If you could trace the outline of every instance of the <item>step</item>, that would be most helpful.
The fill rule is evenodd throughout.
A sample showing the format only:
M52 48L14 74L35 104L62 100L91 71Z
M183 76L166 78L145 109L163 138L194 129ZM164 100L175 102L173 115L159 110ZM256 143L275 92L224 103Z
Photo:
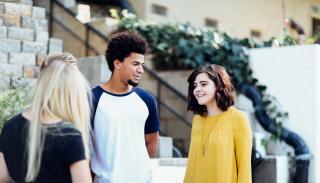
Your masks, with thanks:
M170 183L182 183L183 181L184 176L186 168L186 164L187 160L186 158L161 158L157 159L151 159L151 166L153 178L153 182L156 183L165 183L163 182Z

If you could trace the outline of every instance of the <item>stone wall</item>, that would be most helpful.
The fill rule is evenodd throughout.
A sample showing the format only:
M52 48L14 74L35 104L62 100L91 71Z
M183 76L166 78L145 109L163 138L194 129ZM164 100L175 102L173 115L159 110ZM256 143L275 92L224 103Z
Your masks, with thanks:
M45 10L44 8L32 6L32 1L28 0L18 0L20 1L0 2L0 74L1 80L0 89L5 89L9 87L10 81L13 77L22 77L28 79L34 79L39 74L39 66L43 57L49 53L62 52L62 40L53 38L49 38L48 27L48 22L45 16Z

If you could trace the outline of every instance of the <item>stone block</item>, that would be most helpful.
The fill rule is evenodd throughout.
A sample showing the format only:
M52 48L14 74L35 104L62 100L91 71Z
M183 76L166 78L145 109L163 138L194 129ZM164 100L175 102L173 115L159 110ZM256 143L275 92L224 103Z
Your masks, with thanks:
M41 66L42 62L46 59L47 55L45 54L37 54L36 57L36 66Z
M33 7L32 10L32 17L35 19L45 19L45 8L37 7Z
M92 57L83 57L79 59L77 65L79 69L88 81L89 82L91 86L95 86L95 85L103 82L111 77L111 71L110 71L106 61L105 60L104 56L94 56Z
M20 18L21 17L17 15L1 14L0 13L0 17L3 21L3 25L8 26L20 27L21 25Z
M45 19L35 19L34 22L34 28L35 30L44 31L48 31L48 21Z
M289 182L289 168L288 166L289 160L287 156L273 156L269 155L264 157L263 158L260 164L254 169L252 173L253 175L253 182L260 183L282 183Z
M24 40L33 41L34 39L34 30L25 28L15 27L9 27L8 30L8 38L13 39Z
M5 64L9 63L8 62L8 53L4 52L0 52L0 63Z
M23 88L27 88L27 90L34 88L34 87L36 84L36 78L28 78L20 76L21 77L11 77L10 85L14 85L12 84L19 86ZM27 97L29 94L28 92Z
M63 41L59 39L54 38L50 38L49 43L49 53L59 53L63 51Z
M34 19L33 21L32 17L26 16L21 16L21 27L25 28L34 29Z
M47 44L42 42L35 42L27 41L23 41L22 46L23 53L24 52L40 54L46 54L47 52Z
M33 3L33 1L31 0L20 0L20 3L30 5L34 4Z
M1 74L9 76L9 75L12 76L18 77L22 76L22 65L12 64L0 64L0 72Z
M19 3L31 5L33 4L33 1L31 0L1 0L4 5L6 2L9 3Z
M0 26L0 39L8 38L7 37L7 27L3 26Z
M37 78L40 72L40 68L36 66L24 66L23 69L23 76L26 78Z
M0 52L0 63L7 64L8 62L8 53L2 52Z
M17 40L7 39L0 39L0 51L5 52L20 52L21 50L21 41Z
M158 146L156 154L156 157L161 158L172 158L173 156L173 139L170 137L168 137L160 136L158 140Z
M38 42L43 42L47 43L49 39L49 33L46 31L36 31L35 36L35 41Z
M159 158L158 162L159 166L177 166L175 167L183 166L185 167L187 163L187 158Z
M74 0L57 0L67 8L72 8L76 6L76 1Z
M32 12L32 6L30 5L25 4L11 3L4 3L4 13L9 15L26 16L31 16Z
M35 53L30 53L16 52L12 52L10 53L9 54L9 63L12 64L18 64L34 66L36 65L36 57Z
M48 31L48 21L45 19L34 19L31 17L26 16L22 16L21 19L23 29L24 28L35 29L33 30L40 31Z
M4 14L4 2L0 2L0 14Z
M1 79L0 86L0 90L5 90L9 89L10 85L10 76L0 75L0 81Z

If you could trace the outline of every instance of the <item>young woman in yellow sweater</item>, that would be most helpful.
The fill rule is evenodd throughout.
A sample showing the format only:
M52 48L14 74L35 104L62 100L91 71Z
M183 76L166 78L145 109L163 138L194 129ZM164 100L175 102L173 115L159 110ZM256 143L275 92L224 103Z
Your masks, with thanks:
M188 93L188 110L192 110L194 114L192 125L192 131L189 154L184 183L251 183L251 162L252 134L247 116L242 112L233 107L234 103L234 89L229 76L223 67L216 65L206 65L195 69L188 79L189 86Z

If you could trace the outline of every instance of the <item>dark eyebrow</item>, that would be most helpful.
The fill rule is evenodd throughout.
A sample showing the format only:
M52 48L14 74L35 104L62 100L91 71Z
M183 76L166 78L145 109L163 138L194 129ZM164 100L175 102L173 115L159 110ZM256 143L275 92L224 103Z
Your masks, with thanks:
M204 84L208 83L208 81L200 81L199 83ZM194 85L198 84L195 82L192 84Z
M133 60L133 64L144 64L144 62L134 61Z

